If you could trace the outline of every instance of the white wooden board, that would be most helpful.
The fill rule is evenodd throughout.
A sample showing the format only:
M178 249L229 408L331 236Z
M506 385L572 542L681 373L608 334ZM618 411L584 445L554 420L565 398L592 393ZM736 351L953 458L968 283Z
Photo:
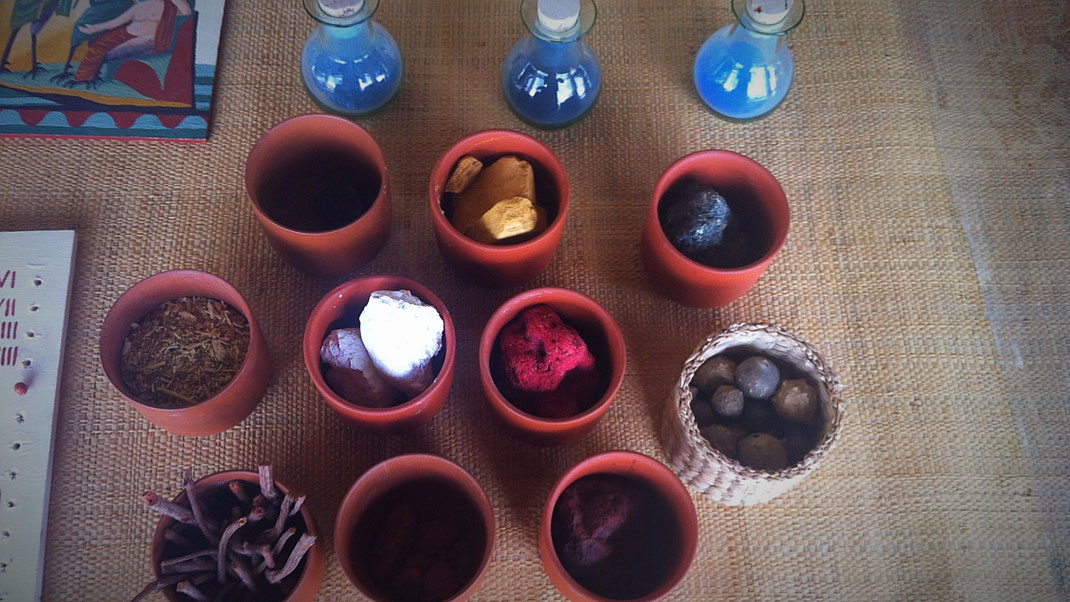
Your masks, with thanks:
M0 232L0 601L40 600L41 596L45 536L52 463L53 436L67 320L75 241L74 231L40 231L36 232ZM16 382L26 385L25 395L16 393Z

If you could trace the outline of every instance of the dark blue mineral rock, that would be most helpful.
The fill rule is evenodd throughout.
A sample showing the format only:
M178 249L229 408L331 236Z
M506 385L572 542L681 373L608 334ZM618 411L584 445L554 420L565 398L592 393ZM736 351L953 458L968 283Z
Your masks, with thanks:
M682 253L693 260L709 265L735 263L742 241L741 230L727 201L715 189L699 184L690 184L672 198L662 214L662 227L670 242Z

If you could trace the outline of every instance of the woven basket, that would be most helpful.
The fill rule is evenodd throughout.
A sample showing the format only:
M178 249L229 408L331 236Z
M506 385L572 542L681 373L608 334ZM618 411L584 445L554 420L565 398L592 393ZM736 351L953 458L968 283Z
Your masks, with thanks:
M838 378L830 369L825 359L812 347L781 327L771 324L736 324L721 333L708 337L687 360L679 379L674 386L667 404L662 429L662 437L670 466L685 483L713 500L726 505L745 506L767 502L787 491L813 471L831 450L839 438L845 416L845 407ZM792 366L818 384L822 424L817 445L797 464L778 471L764 471L746 467L713 447L700 433L690 406L692 396L688 386L697 368L707 359L728 350L766 355Z

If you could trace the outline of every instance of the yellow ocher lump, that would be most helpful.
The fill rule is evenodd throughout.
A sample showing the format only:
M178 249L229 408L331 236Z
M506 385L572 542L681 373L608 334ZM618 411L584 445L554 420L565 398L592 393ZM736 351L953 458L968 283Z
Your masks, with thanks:
M466 233L501 201L521 197L529 200L530 204L536 205L534 174L531 164L514 156L506 156L483 168L474 181L467 185L456 197L453 203L454 209L451 221L458 231Z
M489 244L495 244L511 238L540 232L546 228L545 212L540 208L535 206L530 199L522 197L513 197L499 202L481 216L479 220L465 232L466 236L478 242Z

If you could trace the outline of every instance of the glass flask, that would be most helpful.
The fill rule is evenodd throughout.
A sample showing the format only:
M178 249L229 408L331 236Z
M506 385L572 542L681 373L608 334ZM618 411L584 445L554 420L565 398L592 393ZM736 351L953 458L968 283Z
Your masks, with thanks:
M805 8L803 0L731 0L732 11L739 22L723 27L707 39L697 54L694 69L695 86L702 100L715 112L730 119L747 120L763 116L779 105L789 91L793 79L794 65L792 54L783 36L800 24Z
M301 57L302 78L306 89L318 105L327 111L350 117L366 115L384 106L395 96L403 79L403 62L398 45L388 31L372 19L379 5L379 0L303 0L306 10L319 24L307 39Z
M536 127L549 129L565 127L581 120L593 107L601 90L602 75L599 60L584 38L594 25L597 9L593 0L521 0L521 17L529 33L516 43L506 59L502 74L503 93L510 107L520 119Z

